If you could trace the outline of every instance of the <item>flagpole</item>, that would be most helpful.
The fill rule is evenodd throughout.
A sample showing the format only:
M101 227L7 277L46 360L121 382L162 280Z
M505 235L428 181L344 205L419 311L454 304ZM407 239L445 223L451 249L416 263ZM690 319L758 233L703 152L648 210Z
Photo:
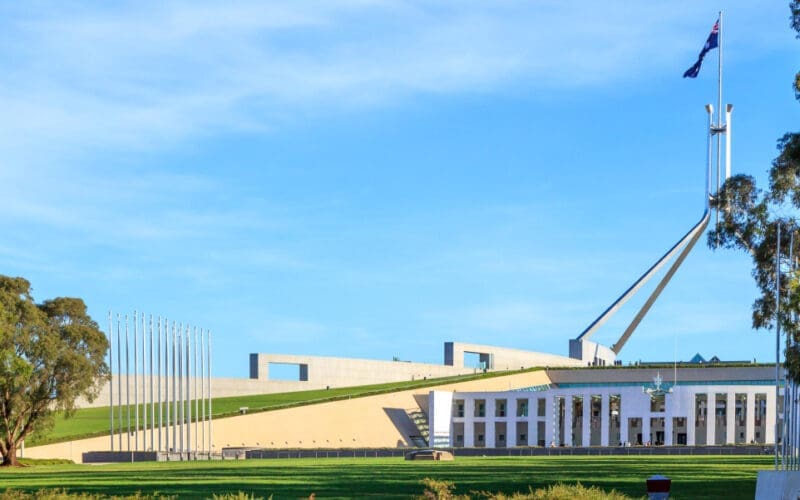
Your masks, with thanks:
M721 145L722 115L722 77L723 73L722 68L723 54L722 50L723 11L720 10L718 20L718 95L717 118L716 128L717 130L717 181L716 192L719 193L721 186L721 154L722 150ZM719 210L716 210L716 224L719 228Z
M113 324L112 311L109 309L108 320L109 328L108 332L109 342L109 347L108 351L109 355L109 397L110 419L110 450L114 452L114 393L113 389L114 385L113 364Z

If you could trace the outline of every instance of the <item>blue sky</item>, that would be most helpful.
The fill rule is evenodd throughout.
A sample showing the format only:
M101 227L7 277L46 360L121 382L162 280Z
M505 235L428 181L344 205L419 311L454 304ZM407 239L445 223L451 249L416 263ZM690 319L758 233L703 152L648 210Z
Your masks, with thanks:
M105 327L107 312L143 311L213 330L216 376L247 376L248 352L274 352L442 362L442 342L456 340L567 354L567 344L700 218L703 206L706 102L715 102L717 50L710 53L696 81L681 78L701 48L720 7L724 9L725 102L734 102L733 169L763 179L776 152L776 139L797 126L799 108L790 86L800 61L785 2L482 2L331 1L311 2L141 2L121 3L41 2L0 4L0 211L0 272L31 280L37 301L63 295L84 297L94 318ZM750 329L750 310L755 294L747 255L707 249L702 240L622 352L622 360L689 359L696 352L728 359L774 360L774 336ZM643 301L632 301L594 337L611 345Z

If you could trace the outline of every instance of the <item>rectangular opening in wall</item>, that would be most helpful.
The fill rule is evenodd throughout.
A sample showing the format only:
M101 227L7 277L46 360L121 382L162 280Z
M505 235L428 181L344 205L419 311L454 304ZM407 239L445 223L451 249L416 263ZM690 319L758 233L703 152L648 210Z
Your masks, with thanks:
M271 380L298 381L308 381L308 364L268 362L268 379Z
M480 353L464 352L464 367L468 368L472 368L478 370L482 370L486 368L481 361L481 357Z
M495 400L495 416L498 417L505 417L506 415L506 400L504 399L499 399Z
M485 400L481 399L477 399L479 400L475 400L475 407L474 416L477 417L485 417Z
M462 399L460 400L454 400L453 405L453 417L463 418L464 416L464 400Z

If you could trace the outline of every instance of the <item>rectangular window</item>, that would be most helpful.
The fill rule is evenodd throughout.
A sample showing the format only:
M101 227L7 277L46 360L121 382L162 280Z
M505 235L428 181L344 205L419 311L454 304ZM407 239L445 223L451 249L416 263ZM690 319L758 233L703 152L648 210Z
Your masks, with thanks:
M462 400L455 400L453 404L453 416L456 417L463 418L464 416L464 401Z
M500 417L505 417L506 415L506 400L504 399L498 399L495 403L495 416Z
M665 412L665 397L664 393L663 394L651 396L651 412Z
M541 417L545 417L546 402L545 398L538 398L537 401L537 416Z
M516 415L519 417L524 417L528 416L528 403L527 399L518 399L517 402L517 410Z

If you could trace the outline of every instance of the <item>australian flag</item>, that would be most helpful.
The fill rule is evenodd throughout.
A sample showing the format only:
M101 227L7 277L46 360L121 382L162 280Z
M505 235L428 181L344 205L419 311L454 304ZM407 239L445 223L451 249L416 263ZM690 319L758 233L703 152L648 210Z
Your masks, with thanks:
M683 77L695 78L697 77L704 58L708 51L718 47L719 27L719 19L713 26L711 31L702 49L699 54L698 59L695 64L686 71L683 75Z

